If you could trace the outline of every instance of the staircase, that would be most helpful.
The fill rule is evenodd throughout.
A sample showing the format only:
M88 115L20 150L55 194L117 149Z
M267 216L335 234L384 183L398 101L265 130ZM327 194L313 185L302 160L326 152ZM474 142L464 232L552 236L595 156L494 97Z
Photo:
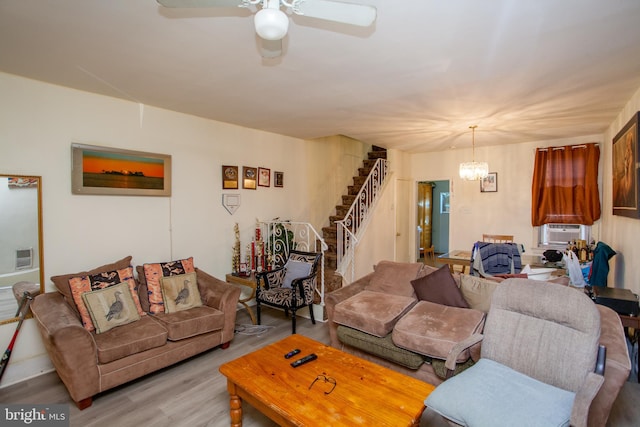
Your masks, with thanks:
M343 220L351 207L377 160L387 158L387 152L384 148L373 146L372 151L368 153L367 159L363 161L363 167L358 169L358 175L353 177L353 185L347 187L347 194L342 196L342 204L336 206L336 214L329 217L329 226L322 228L323 238L328 247L325 253L325 270L324 274L325 294L342 287L342 276L336 273L338 258L337 250L338 246L338 242L336 221Z

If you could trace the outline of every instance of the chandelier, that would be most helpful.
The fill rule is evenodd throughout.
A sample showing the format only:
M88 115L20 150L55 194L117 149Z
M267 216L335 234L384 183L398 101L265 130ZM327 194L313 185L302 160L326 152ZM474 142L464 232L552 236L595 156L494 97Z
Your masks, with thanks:
M460 164L459 170L459 174L460 178L470 181L476 181L482 179L488 175L489 171L488 163L484 162L475 162L475 129L478 125L469 126L472 130L472 162L464 162Z

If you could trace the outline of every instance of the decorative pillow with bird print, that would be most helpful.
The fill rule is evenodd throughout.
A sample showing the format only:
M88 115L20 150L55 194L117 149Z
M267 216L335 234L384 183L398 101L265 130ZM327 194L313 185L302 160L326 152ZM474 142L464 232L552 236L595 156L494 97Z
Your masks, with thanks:
M127 283L122 283L105 288L83 293L82 298L92 319L97 334L105 332L113 328L137 321L140 317Z
M165 312L163 296L161 288L161 278L195 272L193 257L189 258L175 261L161 263L145 264L143 266L148 291L149 301L149 312L153 314L163 313Z
M197 283L196 272L179 275L170 276L161 278L161 286L164 303L165 313L172 313L203 305L198 288Z
M73 299L80 314L83 325L88 331L93 331L95 328L89 313L82 297L83 293L106 288L122 283L126 283L129 288L129 292L136 306L139 316L147 315L141 307L137 292L137 285L133 275L133 267L128 267L123 269L103 272L97 274L70 278L69 284Z

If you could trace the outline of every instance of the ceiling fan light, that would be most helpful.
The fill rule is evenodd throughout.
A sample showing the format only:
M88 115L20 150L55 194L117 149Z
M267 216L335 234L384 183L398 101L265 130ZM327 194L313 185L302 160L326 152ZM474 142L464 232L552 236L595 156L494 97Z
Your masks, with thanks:
M254 18L255 30L260 37L266 40L280 40L287 34L289 22L288 16L279 9L265 8L257 12Z

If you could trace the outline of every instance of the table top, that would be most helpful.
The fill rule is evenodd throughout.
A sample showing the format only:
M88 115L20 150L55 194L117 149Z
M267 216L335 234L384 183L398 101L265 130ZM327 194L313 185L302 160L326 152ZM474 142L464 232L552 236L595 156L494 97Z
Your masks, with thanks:
M434 390L434 386L351 355L303 336L295 334L220 366L220 371L228 380L276 413L280 419L287 419L291 425L399 426L404 425L418 425L424 406L424 399ZM289 363L314 352L319 358L294 369ZM331 384L320 380L308 389L319 374L335 379L337 387L329 394L324 394L331 389ZM285 359L283 355L296 348L302 351L291 359Z

